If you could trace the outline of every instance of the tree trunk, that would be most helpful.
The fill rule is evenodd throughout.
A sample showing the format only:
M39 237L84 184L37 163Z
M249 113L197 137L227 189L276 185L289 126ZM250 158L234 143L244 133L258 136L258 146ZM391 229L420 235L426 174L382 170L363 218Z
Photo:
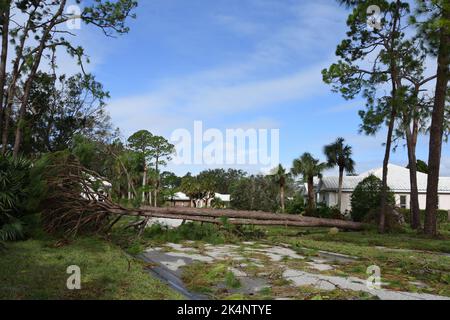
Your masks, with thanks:
M142 189L143 187L142 194L142 203L145 203L146 199L146 195L145 191L147 180L147 166L148 165L144 164L143 178L142 183Z
M131 182L128 180L128 191L127 189L128 193L128 200L130 201L132 198L131 186Z
M384 233L386 228L385 223L386 215L388 208L388 186L387 182L388 176L388 168L393 134L395 122L396 112L396 108L393 104L391 114L391 119L389 120L388 131L386 142L385 154L383 162L382 185L381 199L380 208L379 222L378 229L379 233Z
M228 218L231 224L254 225L301 226L322 227L335 227L352 230L360 230L364 229L364 224L350 221L309 217L300 216L298 215L278 214L256 211L246 211L222 209L221 210L211 209L179 208L165 208L143 207L137 210L132 210L123 213L123 209L117 209L111 208L110 212L119 214L144 216L150 216L164 218L185 220L209 222L222 224L222 218Z
M388 169L393 135L397 113L397 91L401 86L401 82L397 68L397 62L395 58L395 51L396 41L399 35L398 34L397 29L400 18L401 1L397 0L396 3L396 9L393 21L393 27L390 38L388 50L390 53L390 72L392 85L391 102L391 110L388 127L388 131L386 139L385 153L383 163L382 185L380 207L379 222L378 229L379 233L384 233L386 230L386 215L388 208L388 185L387 181L388 177Z
M430 130L429 159L428 163L429 169L427 189L427 199L424 232L432 237L437 235L437 222L436 218L438 205L438 189L442 147L444 118L447 88L449 75L450 53L450 32L447 26L443 25L440 31L440 43L438 57L438 62L437 77L435 95L435 99ZM450 21L450 11L447 7L443 6L443 18L446 22Z
M405 129L408 152L409 167L410 175L410 203L411 219L410 224L412 229L418 230L421 226L420 215L419 199L418 195L417 174L416 144L417 139L416 132L412 133L411 132L409 125Z
M158 198L157 200L158 194L160 181L159 170L159 166L158 161L159 163L159 159L160 158L156 157L155 165L156 175L155 187L154 194L154 206L157 207L158 207Z
M314 182L314 178L312 177L308 177L308 206L310 210L312 210L316 208L315 199Z
M280 198L281 208L281 212L284 213L285 211L285 188L283 184L281 184L280 187Z
M8 88L6 95L7 100L6 105L3 116L4 120L4 125L2 129L2 154L5 155L7 151L8 142L9 138L9 131L10 117L12 113L12 105L13 105L16 92L16 84L20 76L21 68L21 61L23 57L23 53L28 34L33 25L31 16L34 14L37 9L37 6L34 12L30 16L26 24L21 37L20 38L20 42L16 51L16 57L14 61L11 73L11 81Z
M339 168L339 180L338 197L338 209L342 214L342 196L343 182L344 172L344 168Z
M0 61L0 131L3 125L4 106L6 106L5 101L5 92L4 88L6 84L6 69L8 53L9 31L10 2L10 0L8 0L5 9L1 14L3 18L2 35L2 39Z

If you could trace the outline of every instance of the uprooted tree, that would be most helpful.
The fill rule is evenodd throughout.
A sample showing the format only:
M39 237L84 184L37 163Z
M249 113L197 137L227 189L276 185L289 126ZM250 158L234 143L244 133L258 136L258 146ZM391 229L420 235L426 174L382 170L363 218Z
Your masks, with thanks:
M73 236L85 232L108 232L123 216L139 217L143 218L134 224L134 226L144 228L150 218L160 218L177 219L217 224L276 226L315 227L334 227L351 230L360 230L364 228L363 224L349 221L325 219L263 212L185 208L158 208L152 207L126 208L113 202L105 192L105 180L96 173L85 168L80 164L76 157L67 152L61 152L47 155L34 167L34 173L45 186L40 201L40 209L45 230L51 233L62 233Z

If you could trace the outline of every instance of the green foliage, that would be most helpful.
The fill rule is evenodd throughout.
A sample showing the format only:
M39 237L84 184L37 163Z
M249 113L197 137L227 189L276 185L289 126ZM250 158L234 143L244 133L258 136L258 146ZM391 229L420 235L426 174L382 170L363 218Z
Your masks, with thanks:
M271 177L257 175L239 179L231 188L231 204L232 208L240 210L275 212L279 209L279 205L277 200L279 191L279 187L272 181Z
M0 211L5 214L17 215L24 209L23 205L28 195L30 162L23 158L19 158L15 159L10 156L0 156Z
M363 221L365 217L369 215L373 210L378 210L380 205L382 188L382 181L378 178L371 174L370 176L361 181L355 189L351 197L351 202L352 210L351 215L353 220L358 222ZM393 193L388 192L388 203L395 206L395 199Z
M211 205L211 207L215 209L224 209L226 207L226 203L219 198L217 197L216 197L212 200Z
M23 158L19 158L15 159L10 156L0 156L0 240L4 241L11 240L16 240L23 237L23 225L21 220L27 212L27 206L30 194L30 167L31 163L27 160Z
M329 207L325 204L321 203L319 203L316 208L311 210L307 209L305 212L305 216L330 219L342 219L343 217L340 211L335 207Z
M159 224L155 224L145 230L144 237L148 239L156 240L164 242L173 242L177 243L185 240L196 241L201 240L209 243L218 244L225 243L229 236L220 231L219 227L211 224L190 223L186 223L175 229L171 229L165 226Z
M297 194L292 198L291 199L287 199L286 204L286 213L291 214L300 214L304 212L305 208L305 203L303 195Z
M327 163L329 167L333 167L337 166L343 174L344 170L345 171L350 174L354 172L355 163L352 157L352 147L348 145L345 145L345 138L338 138L335 142L331 144L324 147L324 153L327 158Z
M0 228L0 241L14 241L19 240L24 238L24 228L23 223L16 219L13 220L15 221L11 223L3 224Z
M316 159L309 153L305 153L299 158L293 161L292 175L297 176L302 176L305 181L312 180L315 176L320 176L324 170L328 168L328 165L325 163L321 163L320 160Z
M419 159L418 161L417 159L417 171L423 173L427 174L429 173L429 169L427 163L424 161ZM409 165L407 167L409 170Z
M131 136L128 139L128 144L130 148L134 151L139 153L146 159L150 158L151 149L151 145L153 136L149 131L145 130L142 130L135 133Z
M35 76L29 99L29 111L25 117L25 122L31 125L24 126L24 134L22 148L23 154L40 154L50 152L62 151L74 143L74 137L81 136L98 141L108 140L112 134L111 130L112 124L109 116L105 108L105 101L109 96L108 92L104 91L102 84L98 83L93 75L83 75L79 74L69 77L63 75L57 78L50 74L40 72Z
M440 224L448 223L449 221L449 214L447 210L437 210L437 222ZM408 209L398 209L400 213L401 213L405 220L405 222L410 223L411 215L411 211ZM425 220L425 210L420 210L420 215L421 223L423 224Z
M315 208L316 202L315 204L314 177L321 177L324 170L328 168L328 164L320 162L320 160L315 158L309 153L304 153L300 158L293 160L293 165L291 171L294 176L302 176L304 182L307 182L308 186L308 206L310 210Z

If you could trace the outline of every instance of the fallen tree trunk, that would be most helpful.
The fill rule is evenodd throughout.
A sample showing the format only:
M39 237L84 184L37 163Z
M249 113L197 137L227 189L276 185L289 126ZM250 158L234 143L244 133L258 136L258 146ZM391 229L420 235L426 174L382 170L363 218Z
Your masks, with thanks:
M299 226L304 227L334 227L351 230L362 230L365 226L360 223L350 221L333 219L326 219L293 215L279 214L264 212L246 211L224 210L189 208L176 208L174 207L166 208L142 207L137 215L173 219L182 219L196 221L200 220L189 219L195 217L198 219L205 218L213 218L228 219L231 224L267 225Z
M44 226L47 231L53 233L63 232L74 236L79 232L90 232L109 231L123 216L140 217L144 219L138 225L145 227L149 218L161 218L203 222L217 224L276 226L309 227L334 227L349 230L362 230L365 226L360 223L342 220L336 220L263 212L207 209L189 208L177 208L173 207L165 208L144 207L136 209L123 207L115 203L101 192L103 179L94 172L84 169L74 157L66 153L56 153L48 157L46 165L38 169L42 181L46 182L46 192L41 203L41 208Z

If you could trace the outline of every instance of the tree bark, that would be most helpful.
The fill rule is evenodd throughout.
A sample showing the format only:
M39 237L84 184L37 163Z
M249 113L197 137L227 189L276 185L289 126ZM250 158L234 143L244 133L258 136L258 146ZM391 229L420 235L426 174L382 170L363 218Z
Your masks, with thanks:
M342 196L343 182L344 172L344 168L339 168L339 179L338 196L338 208L339 212L342 212Z
M142 203L145 203L146 199L146 195L145 191L147 180L147 166L148 165L144 164L143 178L142 183L142 189L143 187L142 196Z
M440 32L440 43L438 55L438 64L435 97L430 131L429 158L428 162L429 170L427 188L427 199L424 232L432 237L437 235L437 222L436 218L438 206L438 190L441 158L444 120L447 88L449 75L450 53L450 30L446 25L442 25ZM443 6L443 20L450 21L450 11L447 6Z
M384 233L386 228L385 223L386 215L388 208L387 200L388 194L387 196L388 190L387 180L388 174L388 167L389 163L391 146L392 142L392 136L394 127L395 119L395 115L391 115L391 118L389 122L388 134L387 134L385 154L383 162L382 186L381 199L380 211L379 220L379 224L378 229L379 233Z
M111 209L111 213L124 214L126 215L149 216L164 218L197 221L223 223L219 220L222 218L228 218L230 223L235 224L266 225L306 226L317 227L334 227L351 230L362 230L365 226L364 224L350 221L309 217L305 217L297 215L279 214L255 211L241 211L225 209L224 210L208 209L184 208L174 208L172 207L166 208L143 207L138 210L134 211L123 212L119 209ZM204 220L214 218L217 220Z
M386 140L385 153L383 163L382 184L379 219L378 232L381 233L385 233L386 229L386 214L388 210L388 169L392 144L392 139L395 125L395 121L397 114L397 89L401 86L401 82L398 77L397 63L395 55L396 53L395 48L398 35L397 29L400 18L400 10L401 4L399 0L396 0L396 10L394 17L389 46L387 48L390 53L390 70L392 86L391 101L391 110Z
M159 166L158 161L159 163L159 159L160 158L156 157L155 165L156 175L155 187L154 194L154 206L157 207L158 207L158 200L157 200L159 188L160 182L159 170Z
M4 107L6 106L5 101L5 92L4 88L6 84L6 69L8 53L9 31L10 2L10 0L6 1L6 8L1 14L3 18L2 35L2 39L0 61L0 132L3 125Z
M414 129L412 133L408 124L405 129L407 144L409 165L410 177L410 203L411 219L410 224L412 229L418 230L421 226L419 201L417 179L417 165L416 152L417 134L417 130Z
M285 211L285 188L283 184L281 184L280 187L280 196L281 212L284 213Z
M308 177L308 183L307 181L308 187L308 208L312 210L316 208L315 200L314 181L314 177Z
M23 53L28 34L33 24L33 16L38 8L36 7L29 17L25 26L21 37L20 38L20 42L17 48L12 70L11 75L11 81L8 88L6 95L7 99L4 116L4 125L2 129L2 154L5 155L7 151L8 142L9 134L9 128L10 118L12 111L12 107L16 93L16 85L19 78L21 70L22 70L21 61L23 58Z

